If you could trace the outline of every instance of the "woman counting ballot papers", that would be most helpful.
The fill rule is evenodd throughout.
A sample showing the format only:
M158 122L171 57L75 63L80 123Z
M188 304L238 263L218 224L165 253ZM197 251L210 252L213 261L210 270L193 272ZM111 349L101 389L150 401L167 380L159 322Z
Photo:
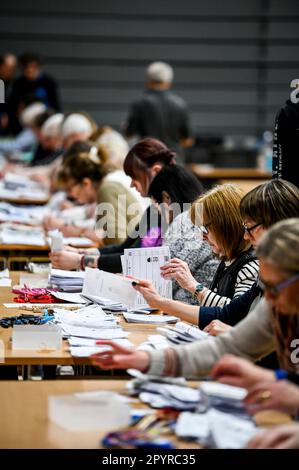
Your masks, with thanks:
M197 306L161 297L149 281L143 281L142 294L150 306L179 317L183 320L194 323L212 335L217 335L226 331L243 319L261 298L263 293L256 280L243 294L236 295L231 299L226 298L224 304L213 306L203 305ZM272 225L281 220L293 217L299 217L299 189L291 183L281 180L272 180L253 189L241 199L240 206L242 232L245 240L250 242L251 246L255 249L261 237ZM183 285L202 297L212 295L216 301L223 300L223 298L207 289L202 289L198 294L197 289L197 283L193 278L186 264L175 258L166 264L162 272L174 270L169 276L180 281ZM240 282L240 287L246 287L246 269L245 276L236 277L236 282ZM232 272L228 272L228 280L233 284ZM220 280L225 271L218 270ZM196 202L192 206L192 212ZM207 228L212 230L211 225ZM203 219L205 214L203 209Z
M200 341L185 346L176 346L161 350L144 351L119 347L110 342L99 342L99 344L108 344L112 346L111 350L93 355L93 363L105 369L134 368L151 375L170 376L198 377L208 375L219 360L226 354L231 354L249 359L254 362L276 350L280 367L288 372L298 373L298 362L292 360L292 340L298 338L299 330L299 299L298 295L299 281L299 218L292 218L277 223L266 232L259 242L256 250L260 263L260 285L264 292L264 297L248 315L233 329L216 337ZM134 288L142 293L142 282Z

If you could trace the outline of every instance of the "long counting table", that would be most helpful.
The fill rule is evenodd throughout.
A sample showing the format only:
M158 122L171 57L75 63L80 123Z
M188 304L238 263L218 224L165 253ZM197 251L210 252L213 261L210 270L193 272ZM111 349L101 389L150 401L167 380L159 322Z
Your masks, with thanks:
M70 432L51 422L48 417L48 396L99 390L112 391L120 393L126 393L126 380L82 380L70 381L62 380L60 381L25 382L1 382L0 396L1 400L0 415L1 428L0 437L0 448L16 449L53 448L64 449L68 448L77 449L96 449L101 447L101 438L108 432L104 430L89 432ZM269 411L257 414L255 418L258 425L281 424L290 422L290 418L286 415L278 412ZM200 448L198 444L180 440L172 434L168 436L177 448ZM134 408L146 407L147 406L138 402L133 404ZM190 387L199 387L199 382L189 382Z
M90 365L90 358L75 358L71 356L68 350L68 341L63 341L61 350L42 350L38 351L30 350L20 350L14 351L11 347L11 342L12 328L5 329L0 327L0 341L3 341L4 349L4 365ZM120 323L124 330L130 332L128 339L136 346L147 340L148 335L155 332L157 325L137 324L127 323L120 315ZM18 315L22 313L30 313L30 311L21 310L22 304L16 304L16 308L8 309L2 306L0 312L0 317ZM11 287L0 287L0 304L12 302L14 295L11 291ZM11 272L12 281L12 285L18 284L21 272Z

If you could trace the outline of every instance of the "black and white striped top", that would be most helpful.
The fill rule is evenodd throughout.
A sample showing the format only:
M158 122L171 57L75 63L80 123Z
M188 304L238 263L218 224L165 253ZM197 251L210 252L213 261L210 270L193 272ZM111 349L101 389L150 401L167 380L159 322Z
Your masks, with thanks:
M236 281L233 298L239 297L241 295L251 288L251 287L256 281L258 277L259 269L259 264L258 260L252 260L240 268ZM200 304L207 307L222 307L228 304L232 299L224 296L221 296L211 290L207 290ZM233 260L225 263L227 267L232 264Z

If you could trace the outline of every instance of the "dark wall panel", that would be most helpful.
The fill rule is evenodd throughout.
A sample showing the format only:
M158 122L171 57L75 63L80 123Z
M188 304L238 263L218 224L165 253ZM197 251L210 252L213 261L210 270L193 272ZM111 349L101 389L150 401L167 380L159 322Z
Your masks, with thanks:
M29 50L40 54L44 60L44 68L59 81L65 110L86 109L101 124L108 124L120 128L126 117L130 103L141 94L144 86L144 71L147 64L155 59L169 61L175 69L174 90L188 101L194 132L213 134L255 134L272 127L276 111L289 96L291 79L299 77L299 0L225 0L152 0L112 0L108 2L101 0L38 0L0 2L0 52L7 50L19 53Z

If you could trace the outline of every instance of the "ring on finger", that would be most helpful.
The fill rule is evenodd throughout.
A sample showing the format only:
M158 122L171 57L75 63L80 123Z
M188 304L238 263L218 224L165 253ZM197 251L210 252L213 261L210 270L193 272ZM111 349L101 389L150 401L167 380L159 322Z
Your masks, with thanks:
M269 390L264 390L260 395L260 399L264 401L264 400L268 400L271 396L271 391Z

